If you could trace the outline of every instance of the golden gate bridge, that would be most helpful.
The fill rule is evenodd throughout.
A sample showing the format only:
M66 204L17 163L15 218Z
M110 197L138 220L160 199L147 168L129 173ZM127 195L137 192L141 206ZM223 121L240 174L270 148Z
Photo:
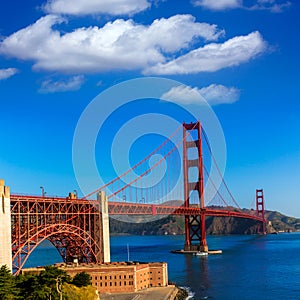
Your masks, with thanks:
M247 212L243 211L227 186L210 146L208 138L199 121L192 123L184 123L179 127L160 145L147 156L119 176L80 199L76 197L59 197L20 195L16 194L10 195L11 235L12 267L16 275L19 273L29 256L41 242L47 239L56 247L65 262L72 262L75 256L79 262L97 263L105 261L103 236L102 209L99 197L95 201L95 195L106 193L108 201L108 215L150 215L154 216L175 215L183 215L185 220L185 251L208 251L208 246L206 240L205 221L207 216L232 217L250 219L258 221L257 232L265 233L264 196L262 189L256 190L256 208Z

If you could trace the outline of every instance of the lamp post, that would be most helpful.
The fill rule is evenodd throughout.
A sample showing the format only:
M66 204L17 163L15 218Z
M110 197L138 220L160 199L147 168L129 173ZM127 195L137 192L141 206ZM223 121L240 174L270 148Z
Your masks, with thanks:
M57 277L56 280L56 287L58 294L59 292L60 300L62 300L62 281L60 277Z
M42 191L42 197L45 197L45 193L46 194L43 186L40 186L40 188Z

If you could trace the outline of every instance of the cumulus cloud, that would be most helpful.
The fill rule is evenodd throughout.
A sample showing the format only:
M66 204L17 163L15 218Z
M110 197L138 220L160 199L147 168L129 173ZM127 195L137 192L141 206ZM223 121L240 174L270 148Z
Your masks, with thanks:
M145 70L145 74L167 75L168 74L186 74L204 72L212 72L228 67L236 66L246 62L254 58L265 51L267 47L267 44L264 40L259 32L254 32L244 36L237 36L223 43L211 43L197 49L193 50L188 53L166 63L160 63Z
M18 69L14 68L8 68L4 69L0 69L0 80L3 80L8 78L16 74L17 72L18 74Z
M43 82L42 83L41 87L38 92L45 93L52 93L59 92L74 91L79 90L82 85L84 82L84 76L78 75L77 76L73 76L73 77L66 81L59 81L47 80Z
M196 0L192 2L195 6L199 6L203 7L207 9L214 10L221 10L232 9L237 8L242 6L242 0L200 0Z
M263 0L247 1L247 6L243 0L217 0L219 1L213 0L195 0L191 2L196 6L199 6L209 10L218 11L232 9L240 8L248 10L266 10L277 13L282 11L291 5L290 1L280 0Z
M122 15L131 15L145 10L151 6L150 2L146 0L82 0L49 0L43 8L47 13L56 14L82 15L93 14L99 14Z
M239 100L240 94L240 90L236 88L232 87L227 87L223 85L212 84L208 86L200 89L196 87L193 88L188 86L181 85L171 88L168 92L163 94L160 98L174 102L184 104L193 104L202 105L204 104L204 100L211 105L226 104L234 103Z
M211 84L210 86L204 87L199 90L199 92L204 99L210 104L212 105L223 104L230 104L235 102L239 100L240 94L240 90L236 88L232 87L227 87L223 85Z
M170 56L174 56L177 52L186 51L197 42L203 42L214 41L224 34L224 30L219 30L216 25L196 22L194 17L190 15L176 15L169 18L158 19L148 26L135 23L131 20L118 19L113 22L108 22L102 28L96 27L80 28L68 33L62 34L52 26L65 22L63 18L55 15L47 15L31 25L16 32L3 40L0 46L0 53L25 60L33 60L35 69L69 73L102 72L116 70L142 70L158 63L164 64Z

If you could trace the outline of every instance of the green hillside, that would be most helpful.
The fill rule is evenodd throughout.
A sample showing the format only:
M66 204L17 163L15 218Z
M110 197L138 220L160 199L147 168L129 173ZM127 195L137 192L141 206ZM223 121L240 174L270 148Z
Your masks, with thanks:
M149 216L119 216L121 217L115 216L110 218L110 230L111 234L148 235L177 235L184 234L184 216L173 216L171 215L164 218ZM253 234L257 232L257 222L253 220L242 219L229 217L207 217L206 222L207 234L213 235L232 234ZM300 219L286 216L276 211L266 211L265 213L266 219L271 222L267 226L267 230L269 233L282 232L288 232L300 230ZM245 208L242 212L249 212Z

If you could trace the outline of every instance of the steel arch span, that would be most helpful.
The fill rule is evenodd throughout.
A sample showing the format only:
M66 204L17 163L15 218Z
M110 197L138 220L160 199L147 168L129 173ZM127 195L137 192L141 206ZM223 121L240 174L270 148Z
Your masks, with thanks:
M12 240L12 250L13 270L15 274L19 273L29 256L40 243L46 239L50 241L56 248L65 262L72 262L75 256L79 262L94 263L103 262L103 247L101 215L99 204L97 201L90 201L64 198L52 198L28 196L15 196L11 197Z

